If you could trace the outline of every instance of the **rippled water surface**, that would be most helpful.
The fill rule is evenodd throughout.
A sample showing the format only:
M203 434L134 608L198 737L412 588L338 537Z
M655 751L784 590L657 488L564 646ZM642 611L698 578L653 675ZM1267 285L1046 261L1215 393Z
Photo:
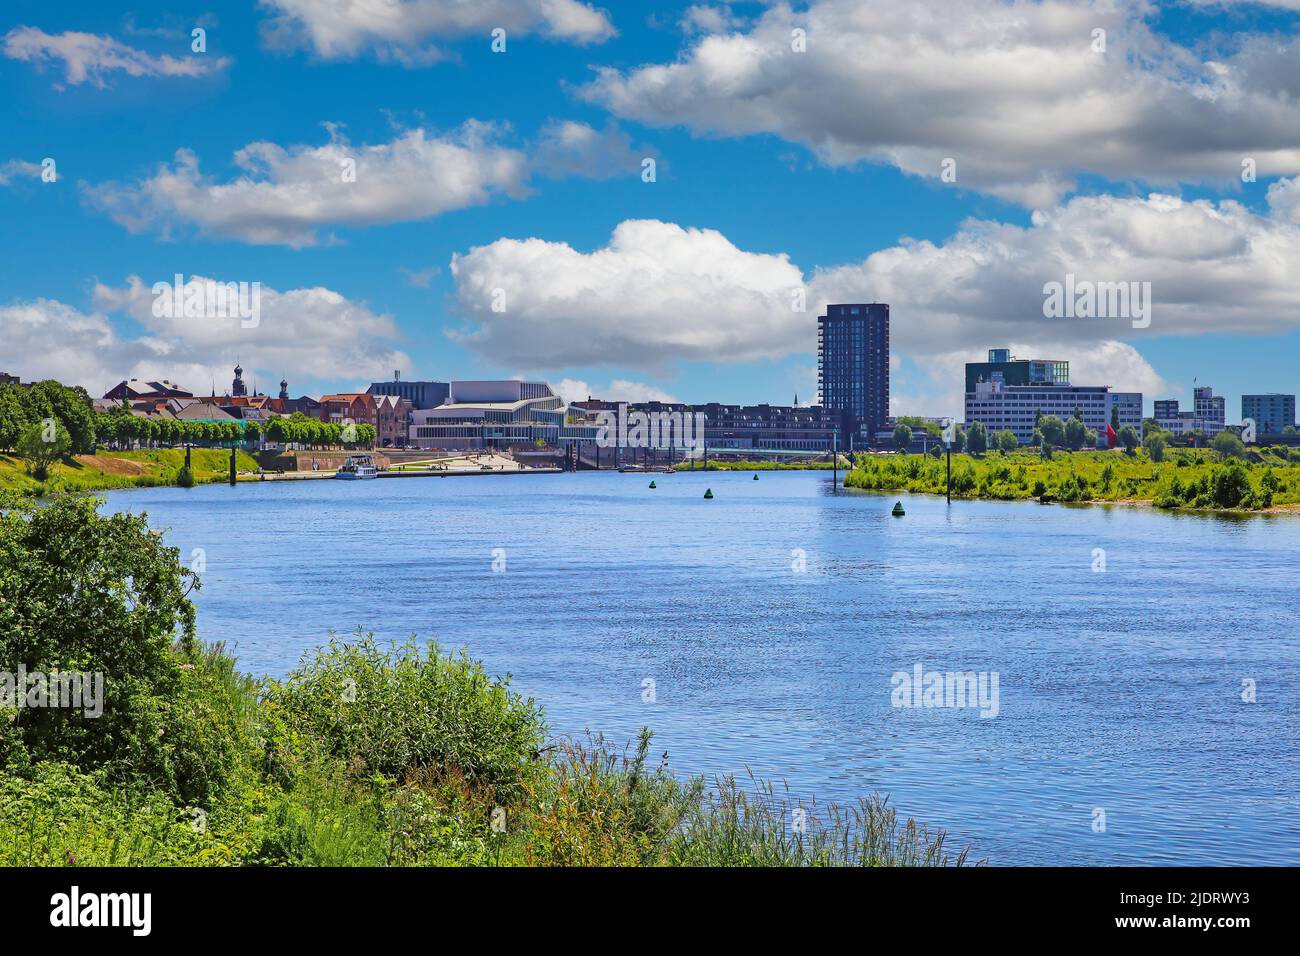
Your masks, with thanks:
M789 472L652 476L597 473L337 482L327 481L131 491L108 495L111 508L147 513L185 556L202 547L208 565L197 599L202 636L234 644L244 670L281 675L329 633L366 628L387 639L415 634L466 647L495 673L512 673L515 689L542 700L555 734L597 730L623 742L647 724L679 772L753 773L785 781L799 798L844 801L876 790L994 864L1300 864L1300 518L1221 519L1119 507L1060 507L905 496L906 518L891 518L892 497L831 490L829 474ZM982 719L977 709L891 707L892 674L923 670L997 672L999 713ZM1242 681L1256 681L1257 703L1242 702ZM494 549L504 549L505 572L492 572ZM1105 832L1093 832L1096 809L1105 811ZM642 700L645 679L654 680L655 701ZM1105 573L1093 572L1097 548L1104 549Z

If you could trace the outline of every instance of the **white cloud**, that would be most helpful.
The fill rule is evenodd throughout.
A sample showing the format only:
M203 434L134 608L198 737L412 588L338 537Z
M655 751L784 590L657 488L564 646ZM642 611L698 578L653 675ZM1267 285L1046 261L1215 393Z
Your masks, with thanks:
M103 382L105 363L111 362L124 368L133 367L150 352L144 343L135 346L122 342L113 331L105 316L99 313L87 314L58 301L40 298L0 305L0 337L5 342L5 369L26 381L55 378L72 385L82 384L94 394L97 387L100 394L112 384Z
M474 36L487 45L492 29L506 29L508 43L516 37L538 34L551 39L580 44L600 43L615 35L614 27L602 9L574 0L344 0L261 0L261 6L272 13L261 29L267 46L282 49L308 49L321 59L351 59L371 51L378 59L414 66L430 63L447 55L431 41L453 40Z
M807 343L806 317L792 311L791 291L802 283L800 271L785 256L744 252L714 230L688 229L655 220L629 220L618 225L608 246L586 255L565 244L534 239L502 239L453 257L451 267L461 308L477 325L477 329L452 336L501 364L556 368L605 365L662 370L678 359L746 361L789 354ZM495 289L504 291L506 311L492 311Z
M701 33L723 33L737 28L744 22L735 16L728 5L695 4L687 9L679 22L680 28L689 35Z
M1146 399L1168 394L1170 386L1130 343L1111 340L1092 342L1064 342L1038 338L989 342L992 347L1008 347L1016 357L1065 360L1069 362L1072 382L1083 385L1109 385L1118 391L1141 391ZM909 374L905 383L891 376L890 413L896 415L961 416L964 409L964 363L987 360L987 347L971 347L922 355L913 351L923 378L919 381Z
M256 244L283 244L298 248L335 240L321 231L332 226L365 226L428 219L453 210L485 204L500 196L521 198L529 194L532 174L553 179L577 176L599 179L636 174L640 161L627 136L612 123L601 132L579 121L551 121L526 150L501 144L507 130L498 125L471 120L452 132L440 134L417 128L397 132L389 143L352 145L335 124L326 124L330 141L319 146L251 142L232 157L242 174L226 181L201 173L198 156L190 149L177 149L173 163L160 165L152 175L136 182L82 185L87 201L133 232L152 231L171 239L179 227L194 227L204 234Z
M664 372L680 361L743 362L815 352L815 318L828 302L890 302L892 347L934 375L920 394L941 397L944 412L960 406L960 365L995 347L1012 347L1020 354L1070 360L1077 380L1152 393L1163 386L1158 375L1130 342L1142 336L1217 332L1282 334L1300 324L1300 227L1283 215L1299 189L1294 180L1275 184L1273 216L1256 214L1236 202L1187 201L1157 193L1147 197L1082 196L1033 217L1028 227L973 219L943 243L904 240L859 262L803 273L786 256L742 251L719 233L655 221L625 221L616 228L608 245L588 253L541 239L501 239L452 258L459 306L474 326L453 336L495 363L551 369L601 366ZM1130 319L1050 319L1043 316L1043 286L1073 273L1079 281L1151 282L1151 327L1135 330ZM807 312L792 311L790 290L807 285ZM491 311L495 289L504 291L506 311Z
M671 394L651 384L616 378L605 385L594 386L584 380L564 378L552 386L554 390L567 402L571 403L591 398L630 403L656 401L672 403L680 401Z
M389 315L378 314L332 290L319 287L279 291L263 286L260 322L255 328L242 328L238 320L155 318L151 285L132 275L122 287L95 285L92 312L86 313L64 303L46 298L0 305L0 337L5 343L6 364L26 380L50 377L72 384L81 384L97 396L122 378L167 378L205 394L214 378L219 390L228 386L235 359L242 359L249 379L260 373L262 391L275 391L269 386L285 373L292 379L346 380L357 386L390 374L392 368L411 367L410 358L391 344L399 335ZM123 335L108 318L113 312L128 315L141 330L136 335Z
M519 197L526 191L527 165L523 152L497 145L498 128L471 120L451 134L435 135L418 128L402 132L389 142L373 145L353 145L332 128L330 142L321 146L282 146L267 142L254 142L237 151L233 159L244 174L223 183L201 173L197 156L189 149L178 149L173 165L162 164L152 177L130 184L109 183L86 188L87 199L133 232L152 230L169 237L178 225L194 225L206 234L258 244L281 243L297 248L321 242L318 230L333 225L355 226L421 220L455 209L484 204L500 193ZM344 181L347 164L355 165L355 181Z
M1151 33L1143 20L1156 9L1148 4L1079 3L977 0L953 5L949 0L818 0L802 11L781 3L769 7L747 32L710 33L693 40L674 63L645 65L626 72L605 66L581 94L621 116L658 126L684 125L699 135L773 134L811 148L826 164L888 163L914 175L938 178L944 158L956 160L956 187L984 191L1042 209L1073 188L1080 172L1167 185L1183 180L1228 181L1239 174L1243 157L1253 157L1264 176L1300 173L1300 39L1254 36L1234 38L1235 47L1212 59ZM806 30L807 52L792 51L792 29ZM1105 30L1106 51L1093 52L1093 30Z
M431 266L421 269L411 269L404 267L398 267L403 274L407 285L414 288L427 289L431 287L433 279L441 272L438 266Z
M41 176L42 168L39 164L18 160L10 160L0 165L0 186L8 185L13 180L23 178L37 178Z
M1267 195L1268 202L1272 216L1278 220L1300 225L1300 176L1290 179L1280 179L1270 185Z
M622 175L632 175L638 173L643 155L633 150L628 136L611 123L604 131L598 131L586 123L574 121L553 121L543 127L535 152L533 164L538 173L556 179L577 176L594 179L607 179Z
M904 352L993 345L1020 338L1085 344L1113 338L1210 332L1283 333L1300 322L1300 286L1293 279L1300 267L1300 227L1275 216L1257 215L1235 201L1188 201L1155 193L1147 198L1102 196L1076 197L1060 207L1034 213L1029 227L989 221L969 221L944 243L905 241L857 263L818 271L810 282L816 301L884 301L892 304L891 341ZM1142 332L1125 319L1049 319L1043 317L1044 283L1063 282L1071 272L1080 281L1150 282L1153 303L1150 328Z
M105 75L119 70L132 77L176 76L181 77L199 77L221 71L229 64L229 59L205 54L177 58L168 54L154 55L123 43L109 36L70 31L53 35L31 26L18 26L4 35L2 49L7 58L43 65L48 62L61 62L65 83L75 86L88 81L101 88L105 87Z

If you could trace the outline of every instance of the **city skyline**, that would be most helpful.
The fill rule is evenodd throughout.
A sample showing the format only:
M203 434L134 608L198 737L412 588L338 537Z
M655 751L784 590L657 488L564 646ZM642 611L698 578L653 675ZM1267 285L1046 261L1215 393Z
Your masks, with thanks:
M200 392L239 362L266 393L286 374L301 393L342 393L400 370L410 379L541 377L565 397L785 404L793 394L816 400L816 322L829 302L889 302L893 313L890 414L960 415L962 368L996 345L1020 354L1069 357L1077 381L1131 391L1191 404L1193 380L1212 383L1234 417L1244 393L1295 393L1300 254L1300 136L1283 64L1293 61L1299 15L1278 5L1026 6L1015 21L983 1L956 16L963 43L948 43L925 9L826 1L795 10L679 4L652 16L579 4L503 3L500 24L417 22L405 37L347 18L332 25L280 2L142 6L129 16L86 4L12 3L0 28L0 84L13 107L0 121L0 215L25 227L0 284L6 370L26 378L58 377L99 394L123 377L170 377ZM151 287L176 275L261 284L260 323L188 324L153 316ZM1149 327L1110 318L1047 318L1043 289L1075 278L1151 285ZM1045 88L1049 110L1002 72L1044 56L1065 64L1071 88ZM865 96L888 73L947 126L921 129L897 122L888 90ZM1135 85L1161 106L1165 139L1148 132L1153 116L1121 95ZM992 141L982 127L1017 115L1024 141ZM926 74L965 78L981 95L963 102ZM1080 89L1108 98L1106 115L1088 114ZM766 88L745 70L756 55L773 71ZM292 90L293 116L258 92ZM853 122L843 127L816 109L818 95ZM711 68L737 81L720 92L705 82ZM1222 129L1218 146L1201 143L1204 122ZM905 36L917 38L915 64L899 54ZM1123 149L1086 150L1087 134ZM496 28L505 29L505 51L492 52ZM875 51L869 70L850 51Z

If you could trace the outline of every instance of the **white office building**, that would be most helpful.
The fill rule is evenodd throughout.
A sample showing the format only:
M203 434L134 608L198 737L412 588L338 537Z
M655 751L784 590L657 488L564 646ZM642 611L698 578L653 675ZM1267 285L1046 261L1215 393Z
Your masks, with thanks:
M1142 429L1142 392L1112 392L1108 386L1078 386L1067 383L1026 385L1006 385L996 372L991 381L977 382L974 391L965 395L965 418L967 427L978 421L985 425L990 437L1003 430L1012 431L1021 445L1030 444L1037 416L1056 416L1064 420L1071 418L1077 408L1086 427L1097 432L1099 445L1105 447L1106 427L1111 421L1112 409L1118 408L1120 427L1131 424L1140 437Z

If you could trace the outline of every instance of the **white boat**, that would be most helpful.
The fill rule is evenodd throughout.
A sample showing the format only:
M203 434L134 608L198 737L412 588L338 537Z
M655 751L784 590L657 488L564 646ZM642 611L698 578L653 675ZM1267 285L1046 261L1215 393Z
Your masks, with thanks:
M339 467L335 477L339 479L352 480L372 479L377 478L378 472L371 455L366 454L350 455L343 465Z

